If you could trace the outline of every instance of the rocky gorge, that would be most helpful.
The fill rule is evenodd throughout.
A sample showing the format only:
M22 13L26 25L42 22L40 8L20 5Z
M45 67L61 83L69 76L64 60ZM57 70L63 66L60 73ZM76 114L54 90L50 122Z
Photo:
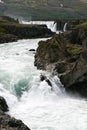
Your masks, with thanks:
M26 38L24 39L33 38L51 37L53 38L46 40L48 41L40 41L35 56L35 67L36 65L38 69L46 70L52 72L52 75L56 75L59 77L67 92L75 93L79 93L82 97L87 97L87 22L83 23L83 20L82 20L78 22L74 22L70 23L67 27L67 31L63 33L56 34L47 29L46 25L38 25L40 26L34 25L22 25L18 23L18 20L9 19L8 17L1 18L0 29L0 43L11 42L19 40L17 39L21 39ZM3 130L3 129L8 130L30 130L21 120L17 120L7 114L9 108L4 98L0 97L0 129ZM51 88L52 90L52 85L50 81L47 77L43 77L43 74L40 80L42 81L45 80L46 82ZM62 26L57 25L60 30L63 30L63 27L65 23L64 22ZM30 49L29 52L35 51L35 49ZM20 56L22 54L16 53L16 56ZM22 84L17 84L22 86ZM74 24L71 23L76 23Z
M74 28L63 33L56 35L50 39L44 42L42 40L39 44L39 48L38 46L37 51L35 57L35 67L36 65L38 69L50 70L54 75L59 75L57 76L61 78L60 79L66 90L67 91L75 94L76 93L77 93L84 97L87 97L87 23L85 22L83 22L75 26L74 27Z

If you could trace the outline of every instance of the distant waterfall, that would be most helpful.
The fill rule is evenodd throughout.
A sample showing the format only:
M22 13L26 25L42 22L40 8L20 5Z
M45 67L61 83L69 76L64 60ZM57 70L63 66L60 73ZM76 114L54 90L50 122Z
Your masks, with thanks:
M65 32L66 31L67 23L65 23L63 28L63 32Z
M32 24L43 25L47 25L47 27L53 32L57 32L55 33L59 32L57 30L57 23L53 21L30 21L28 22L24 21L20 21L20 23L25 24Z
M1 0L0 0L0 3L5 3Z

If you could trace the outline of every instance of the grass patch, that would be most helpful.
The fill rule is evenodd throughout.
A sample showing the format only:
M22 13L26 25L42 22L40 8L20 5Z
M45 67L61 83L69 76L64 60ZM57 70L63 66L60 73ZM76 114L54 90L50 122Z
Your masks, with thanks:
M83 23L77 26L78 29L83 29L87 31L87 22L86 22L84 23Z

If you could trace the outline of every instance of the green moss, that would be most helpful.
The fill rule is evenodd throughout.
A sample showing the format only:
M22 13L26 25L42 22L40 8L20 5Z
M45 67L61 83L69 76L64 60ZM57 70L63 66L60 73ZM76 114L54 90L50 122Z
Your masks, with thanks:
M82 51L82 47L77 45L71 45L67 46L66 50L69 55L79 55Z
M47 43L47 47L49 47L55 49L53 48L58 48L59 50L59 45L57 41L53 42L53 40L51 43L51 41Z
M87 32L87 22L85 22L77 26L77 28L86 30Z
M0 34L6 34L6 30L4 28L0 27Z

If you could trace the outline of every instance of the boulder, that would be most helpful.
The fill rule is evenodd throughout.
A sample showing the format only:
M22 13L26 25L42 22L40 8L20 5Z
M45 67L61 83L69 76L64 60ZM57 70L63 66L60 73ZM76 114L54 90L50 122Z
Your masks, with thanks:
M4 98L2 97L0 97L0 130L31 130L20 120L18 120L10 116L5 113L6 112L8 111L8 106Z
M28 51L35 51L35 49L31 49Z
M18 120L9 116L10 115L3 114L5 115L0 115L0 129L3 130L1 129L10 130L31 130L20 120Z
M2 112L7 112L8 110L8 106L4 98L0 96L0 110L4 111Z

